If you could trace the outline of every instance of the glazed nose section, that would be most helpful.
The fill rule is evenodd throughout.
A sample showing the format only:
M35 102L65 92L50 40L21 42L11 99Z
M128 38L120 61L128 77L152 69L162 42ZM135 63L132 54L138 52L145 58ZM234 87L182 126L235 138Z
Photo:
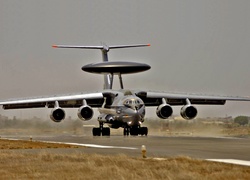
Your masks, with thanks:
M137 111L142 107L140 104L133 104L135 105L131 105L130 108Z

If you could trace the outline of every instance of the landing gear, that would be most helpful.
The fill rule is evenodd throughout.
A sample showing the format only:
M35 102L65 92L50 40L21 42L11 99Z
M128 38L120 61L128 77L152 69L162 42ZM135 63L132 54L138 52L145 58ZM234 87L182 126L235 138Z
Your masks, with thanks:
M93 128L92 130L93 136L100 136L101 134L101 128Z
M143 135L147 136L148 132L148 128L146 127L141 127L140 129L140 133L143 137Z
M130 135L134 136L138 136L140 129L141 128L135 127L131 127L130 130Z
M110 128L106 127L107 128L103 128L102 131L102 136L110 136Z
M123 131L124 136L128 136L130 132L130 128L129 127L125 127Z
M143 135L147 136L148 132L148 128L146 127L125 127L123 131L124 136L128 136L129 134L133 136L139 136L137 135L145 136Z
M105 136L110 136L110 128L106 127L103 127L103 123L100 123L100 127L98 128L93 128L92 131L93 136L102 136L100 135Z

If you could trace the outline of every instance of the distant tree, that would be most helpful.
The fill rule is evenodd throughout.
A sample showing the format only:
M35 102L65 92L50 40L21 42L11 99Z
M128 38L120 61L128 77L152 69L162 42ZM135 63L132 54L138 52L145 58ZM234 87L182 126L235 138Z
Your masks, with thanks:
M249 117L245 116L239 116L234 119L234 123L236 123L240 125L245 125L249 123Z

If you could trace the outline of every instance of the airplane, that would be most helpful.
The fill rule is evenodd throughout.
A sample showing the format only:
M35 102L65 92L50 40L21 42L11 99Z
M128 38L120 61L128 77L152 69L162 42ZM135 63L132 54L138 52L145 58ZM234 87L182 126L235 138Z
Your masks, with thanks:
M101 49L103 62L88 64L82 67L82 70L86 72L100 74L104 76L104 86L103 90L91 93L87 93L73 94L58 96L24 99L20 99L1 101L0 104L4 110L13 109L36 108L52 108L50 115L51 120L55 122L61 122L66 116L63 108L78 108L77 114L80 120L87 121L93 118L93 108L98 108L99 113L100 113L97 119L99 122L99 127L93 127L92 132L93 136L110 136L110 128L123 128L123 135L126 136L132 135L133 136L148 136L148 128L142 126L145 116L145 106L156 106L156 115L162 119L167 119L172 115L173 111L172 106L182 106L180 112L181 115L184 119L189 120L193 119L197 116L198 112L197 108L193 105L224 105L228 101L250 101L249 97L214 96L207 95L185 94L170 93L151 91L125 89L123 84L122 75L124 74L139 73L150 69L151 67L144 63L121 61L108 61L108 52L112 49L143 47L151 46L148 44L121 45L109 46L104 44L99 46L86 46L64 45L53 45L52 48L65 48L88 49ZM119 77L120 89L116 90L113 89L113 79L116 74ZM106 123L108 127L104 126Z

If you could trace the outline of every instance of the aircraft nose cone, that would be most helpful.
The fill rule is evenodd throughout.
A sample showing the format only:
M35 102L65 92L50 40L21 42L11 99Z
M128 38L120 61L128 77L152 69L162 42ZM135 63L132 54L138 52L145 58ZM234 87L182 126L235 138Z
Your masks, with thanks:
M128 123L129 126L137 126L141 124L139 123L141 119L141 117L140 113L136 110L131 114L131 121L129 122Z
M140 116L141 117L139 112L138 111L137 109L135 112L135 118L139 120L140 120Z

